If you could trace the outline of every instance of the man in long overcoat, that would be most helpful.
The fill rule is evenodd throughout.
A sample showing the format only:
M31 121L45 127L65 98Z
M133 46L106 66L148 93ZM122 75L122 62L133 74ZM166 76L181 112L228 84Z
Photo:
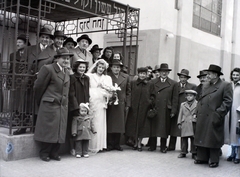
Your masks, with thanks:
M178 112L179 112L181 104L182 103L186 101L185 94L185 90L195 90L196 86L197 85L188 82L188 78L189 79L192 77L189 75L189 71L186 69L182 69L180 73L177 73L178 77L179 75L178 90ZM177 125L178 113L171 119L170 141L169 142L168 151L175 150L177 138L181 136L181 131L178 127Z
M107 113L107 135L108 139L107 144L108 150L112 150L114 149L122 151L122 147L120 145L121 134L125 133L125 125L126 119L125 114L130 105L130 82L129 75L122 72L121 73L121 68L123 65L120 60L113 60L110 64L111 71L107 73L112 79L113 85L117 84L121 89L122 90L117 91L117 96L119 100L117 105L112 104L108 106Z
M221 146L224 144L224 119L230 108L232 103L232 99L233 91L230 83L221 80L219 76L224 74L221 71L221 67L211 64L207 70L207 77L210 83L210 86L203 90L202 94L199 100L197 108L197 115L196 113L197 118L195 138L195 144L197 147L197 159L193 162L196 164L209 163L209 167L217 167L219 163L219 154Z
M170 132L171 119L177 114L178 100L178 86L177 82L169 78L168 76L171 69L168 68L168 64L164 63L162 63L159 68L160 76L159 78L156 78L151 81L154 85L154 89L152 90L150 94L155 96L155 105L158 113L157 114L156 118L152 120L152 133L151 131L152 136L149 151L152 151L156 149L157 139L157 137L161 137L161 142L160 150L162 153L166 153L167 149L166 144L168 136Z
M59 160L61 159L58 153L60 147L60 143L64 143L65 139L67 126L68 104L68 96L69 92L70 80L69 71L65 69L67 66L72 55L66 48L60 48L55 56L55 61L54 63L42 66L41 70L40 70L34 85L35 97L37 103L39 107L37 122L36 123L35 134L34 136L35 140L41 142L40 153L40 158L44 161L49 161L51 158L55 160Z

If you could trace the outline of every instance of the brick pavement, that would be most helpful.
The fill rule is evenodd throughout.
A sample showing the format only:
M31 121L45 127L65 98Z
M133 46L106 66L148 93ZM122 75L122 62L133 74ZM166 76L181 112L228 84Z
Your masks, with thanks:
M151 177L221 177L240 177L240 164L235 164L226 161L229 149L228 145L223 147L223 155L221 158L219 167L214 169L208 167L208 165L195 165L189 153L185 159L178 159L177 157L180 151L172 151L165 154L160 153L159 150L152 152L148 152L145 146L142 152L134 151L129 147L124 146L124 151L122 152L115 151L99 153L87 159L83 158L78 159L73 156L67 154L62 156L62 160L60 162L51 160L50 162L43 162L38 157L14 161L6 162L0 159L0 177L77 177L81 176L88 177ZM179 145L177 147L179 150Z

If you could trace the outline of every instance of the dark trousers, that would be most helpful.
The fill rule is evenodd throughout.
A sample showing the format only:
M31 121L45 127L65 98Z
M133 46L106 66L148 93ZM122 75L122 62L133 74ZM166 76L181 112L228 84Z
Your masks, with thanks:
M108 133L107 136L107 144L108 148L120 147L118 146L120 146L121 134L122 133Z
M40 157L53 157L58 156L58 153L60 148L60 144L58 143L51 143L41 142L40 153Z
M197 160L206 161L210 161L210 163L217 163L219 162L219 158L220 148L208 148L197 146Z
M150 145L151 150L152 149L156 149L157 143L157 137L150 137L150 140L149 140L151 144ZM160 138L160 148L161 150L165 150L167 148L166 144L167 140L167 138Z
M183 154L187 154L188 152L188 139L190 139L191 144L191 148L190 152L193 154L196 154L196 148L194 144L194 137L192 136L188 137L182 137L181 140L181 153Z
M177 137L173 136L170 136L170 139L168 147L170 149L175 150L176 147Z
M77 140L79 141L75 141L76 155L84 155L88 154L89 142L89 140Z

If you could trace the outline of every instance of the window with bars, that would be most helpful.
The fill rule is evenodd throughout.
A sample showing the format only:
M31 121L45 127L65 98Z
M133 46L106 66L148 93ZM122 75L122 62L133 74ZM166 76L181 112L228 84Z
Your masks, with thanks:
M221 23L222 5L222 0L194 0L193 7L193 27L197 28L201 30L215 35L220 36L221 27Z

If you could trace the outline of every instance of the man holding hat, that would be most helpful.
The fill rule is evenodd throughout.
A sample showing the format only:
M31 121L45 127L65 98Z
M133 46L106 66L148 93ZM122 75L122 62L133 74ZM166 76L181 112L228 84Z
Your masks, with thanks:
M90 51L93 57L92 58L92 62L95 63L99 58L101 54L101 50L104 48L99 48L99 47L96 43L91 49Z
M53 37L53 44L49 45L46 49L41 52L38 57L36 62L37 70L36 68L37 72L40 70L43 65L47 64L51 64L53 62L54 58L54 57L57 53L56 51L62 47L64 41L67 37L65 36L63 31L55 31Z
M108 106L107 113L107 146L108 150L113 150L113 149L117 150L122 151L122 147L120 145L121 134L125 133L125 127L126 113L130 105L130 82L129 75L122 72L121 72L123 64L122 64L120 60L115 59L110 63L110 67L111 71L107 73L112 79L112 83L113 85L117 84L121 89L116 93L119 100L117 105L112 104Z
M73 52L74 56L73 55L72 63L75 63L78 59L82 59L89 62L89 67L91 67L93 63L92 59L92 55L91 53L87 51L87 48L92 44L92 40L90 39L88 35L84 34L82 35L77 39L78 47L77 47L73 50L70 51Z
M220 76L224 74L221 71L221 67L217 66L218 65L211 64L207 70L205 70L207 73L207 78L210 83L209 87L205 88L202 93L202 94L199 98L196 117L197 117L196 129L195 138L195 144L197 147L197 157L194 163L197 164L209 163L210 168L218 167L219 163L219 157L220 149L224 143L224 117L228 112L231 106L233 93L232 87L230 83L221 80Z
M168 136L170 132L171 118L172 118L177 115L178 103L178 86L177 82L169 78L168 76L171 69L168 68L168 64L164 63L162 63L159 68L158 70L160 74L160 77L156 78L151 81L154 85L154 89L153 89L150 94L155 96L155 104L158 113L155 119L152 120L152 137L150 140L151 144L149 150L149 151L153 151L156 150L157 141L157 137L161 137L161 143L160 150L162 153L166 153L167 149L166 144Z
M189 71L186 69L182 69L180 73L177 73L178 77L179 76L178 89L178 112L179 112L181 104L182 103L186 101L185 92L185 90L194 90L196 89L196 85L188 82L188 79L192 78L189 75ZM177 138L181 136L181 133L177 125L177 122L178 114L177 112L176 116L171 119L171 124L170 139L168 149L168 151L175 150Z
M37 79L34 84L35 98L39 108L34 137L35 140L41 142L40 153L40 158L44 161L48 161L52 159L59 161L62 160L58 153L59 152L60 144L65 142L66 131L67 127L68 103L68 98L70 83L70 79L69 72L66 68L73 54L71 54L67 48L60 48L54 56L55 62L47 65L43 65L38 74Z

